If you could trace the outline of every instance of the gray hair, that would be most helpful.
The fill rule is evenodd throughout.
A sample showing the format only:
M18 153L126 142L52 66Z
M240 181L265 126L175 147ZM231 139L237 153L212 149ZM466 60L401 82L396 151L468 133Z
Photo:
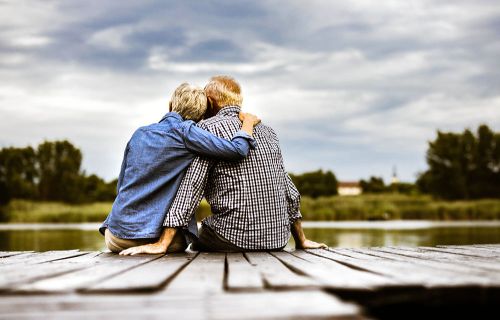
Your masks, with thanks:
M197 121L201 120L206 111L207 107L207 98L205 93L203 89L199 87L191 85L187 83L184 83L177 87L172 96L171 101L171 111L176 112L182 116L184 120L190 120Z

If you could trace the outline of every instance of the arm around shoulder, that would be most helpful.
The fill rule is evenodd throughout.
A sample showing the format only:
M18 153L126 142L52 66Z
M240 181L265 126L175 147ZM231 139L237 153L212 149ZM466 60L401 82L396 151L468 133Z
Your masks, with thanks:
M186 125L184 132L184 140L186 148L197 155L210 157L228 161L233 161L240 160L248 156L249 151L255 141L251 136L241 131L237 132L233 137L231 141L221 138L204 129L198 127L193 123Z

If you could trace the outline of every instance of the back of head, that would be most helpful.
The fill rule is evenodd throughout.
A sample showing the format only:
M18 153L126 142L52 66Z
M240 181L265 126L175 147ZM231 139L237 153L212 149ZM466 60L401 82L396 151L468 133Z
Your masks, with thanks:
M171 111L176 112L182 116L184 120L192 120L197 122L202 118L206 111L207 107L207 99L204 89L191 85L187 83L184 83L177 87L172 96L170 103L171 107Z
M208 99L214 100L219 107L223 107L232 105L241 106L243 99L241 93L241 88L238 82L233 78L229 76L220 75L212 77L209 82L205 87L205 92Z

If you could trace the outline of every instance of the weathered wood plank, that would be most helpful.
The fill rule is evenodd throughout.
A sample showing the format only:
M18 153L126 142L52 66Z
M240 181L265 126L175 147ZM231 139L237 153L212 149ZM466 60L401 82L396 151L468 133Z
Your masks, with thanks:
M302 250L292 251L291 254L309 263L307 263L297 260L292 261L291 259L283 260L286 264L293 265L294 268L299 268L304 273L326 285L329 289L344 290L370 290L378 289L382 287L399 287L400 285L394 280L388 277L372 273L351 268L337 262L317 256Z
M2 267L17 264L31 265L43 263L67 258L80 256L86 254L85 252L81 252L78 250L68 250L66 251L50 251L38 253L25 253L13 256L0 260L0 271Z
M474 271L482 273L487 272L500 272L500 264L495 261L490 261L486 259L460 255L444 252L431 251L420 248L409 248L387 247L382 247L380 248L375 248L372 250L389 253L397 254L403 257L416 258L432 261L441 261L456 265L464 265L476 269L483 269L481 270L476 270Z
M82 255L66 259L53 261L40 264L35 266L28 264L18 264L5 266L0 270L5 276L0 278L0 292L8 291L18 286L38 280L57 276L74 271L90 267L93 263L93 259L101 252L90 252Z
M1 266L0 289L4 286L14 291L4 292L0 301L0 318L35 318L42 314L48 318L154 318L225 319L237 317L243 319L294 318L360 318L357 306L345 304L326 292L357 301L369 307L402 303L424 304L455 303L500 303L500 268L497 258L499 246L486 246L456 246L411 248L385 247L353 249L344 248L287 252L230 254L201 253L189 263L189 255L145 256L124 257L107 253L93 258L91 253L83 253L79 256L35 253L21 253L0 259L14 259L13 263ZM51 295L36 294L50 291ZM18 293L30 294L29 298Z
M170 294L178 294L182 293L195 294L210 294L219 292L223 292L223 286L225 267L225 254L221 253L208 253L202 252L197 255L182 272L173 279L163 291L163 293Z
M245 254L250 263L256 267L263 277L265 286L274 289L286 289L307 288L318 287L320 284L308 277L295 273L280 262L277 258L266 252L247 252Z
M159 258L159 255L146 255L122 256L112 253L104 253L95 258L95 265L85 269L73 272L56 277L42 280L29 284L19 286L12 289L18 292L59 292L81 290L86 288L126 270L155 259Z
M26 252L19 254L0 259L0 267L11 264L20 263L22 263L22 261L31 257L33 257L37 254L34 252Z
M499 250L500 248L500 244L478 244L474 245L471 246L475 247L482 247L493 250ZM465 247L464 245L463 247Z
M140 265L96 284L84 290L86 292L100 292L149 291L158 290L172 278L188 263L195 257L195 254L182 254L170 254Z
M351 258L362 260L375 261L379 261L392 260L394 259L388 259L383 257L360 253L347 248L329 248L328 250L342 256L345 256Z
M363 260L340 255L328 250L317 250L311 253L319 255L361 270L364 270L390 277L398 281L399 283L408 285L413 287L421 285L427 288L467 286L479 286L488 282L488 280L481 277L464 275L438 269L426 266L418 266L412 263L386 259L380 259L376 261Z
M249 263L242 253L227 253L226 258L227 270L225 288L229 291L235 291L264 290L264 285L263 280L257 268Z
M0 251L0 258L6 258L12 256L21 254L26 253L33 253L33 251Z
M493 259L497 261L500 261L500 254L496 252L492 251L474 250L476 249L468 248L459 248L440 246L436 246L438 247L421 247L424 249L442 252L455 253L453 254L484 258Z
M369 249L355 248L357 249L349 249L355 252L372 256L393 260L395 264L400 264L406 268L414 268L415 272L425 273L431 276L433 275L454 279L458 278L461 280L453 280L453 283L458 284L491 285L496 282L494 278L488 278L484 276L488 274L485 270L470 267L470 266L433 260L426 260L410 257L403 257L396 254L383 252L379 251L375 248Z
M374 289L370 282L363 282L363 278L352 277L352 274L348 272L348 267L342 266L336 269L335 265L329 266L333 269L327 269L326 265L315 264L287 252L276 252L272 254L290 268L313 279L323 287L338 290L345 290L370 291ZM345 272L345 274L341 274L337 277L330 271Z
M127 295L69 295L33 296L28 300L24 297L3 297L0 301L0 309L4 317L8 319L41 316L51 319L88 319L89 317L99 319L135 319L139 318L156 319L264 319L365 319L359 315L360 308L351 303L343 302L333 296L318 290L306 291L274 291L231 293L216 293L201 295L196 293L183 295L167 295L159 294L137 295L133 294Z
M305 291L295 291L273 292L228 294L215 295L210 303L210 309L208 319L308 319L365 319L359 315L360 308L353 304L341 301L333 296L318 290L309 290Z

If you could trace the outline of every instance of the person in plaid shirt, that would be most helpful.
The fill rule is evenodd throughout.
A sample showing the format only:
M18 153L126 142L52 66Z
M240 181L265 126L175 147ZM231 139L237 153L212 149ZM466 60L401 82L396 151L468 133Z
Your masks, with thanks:
M173 202L164 220L164 231L160 240L166 250L178 229L186 230L202 198L206 198L211 206L213 214L203 220L199 235L193 234L194 241L192 249L200 251L233 252L269 250L280 250L284 248L293 234L297 248L326 248L325 244L317 243L306 238L301 226L300 195L285 170L277 136L271 128L261 123L254 128L253 136L256 144L255 148L250 150L248 157L238 162L228 162L198 156L189 167ZM245 114L240 115L242 99L240 86L233 78L225 76L217 76L212 78L205 88L213 116L198 123L199 127L225 139L231 138L239 129ZM130 254L145 253L139 249L130 250Z

